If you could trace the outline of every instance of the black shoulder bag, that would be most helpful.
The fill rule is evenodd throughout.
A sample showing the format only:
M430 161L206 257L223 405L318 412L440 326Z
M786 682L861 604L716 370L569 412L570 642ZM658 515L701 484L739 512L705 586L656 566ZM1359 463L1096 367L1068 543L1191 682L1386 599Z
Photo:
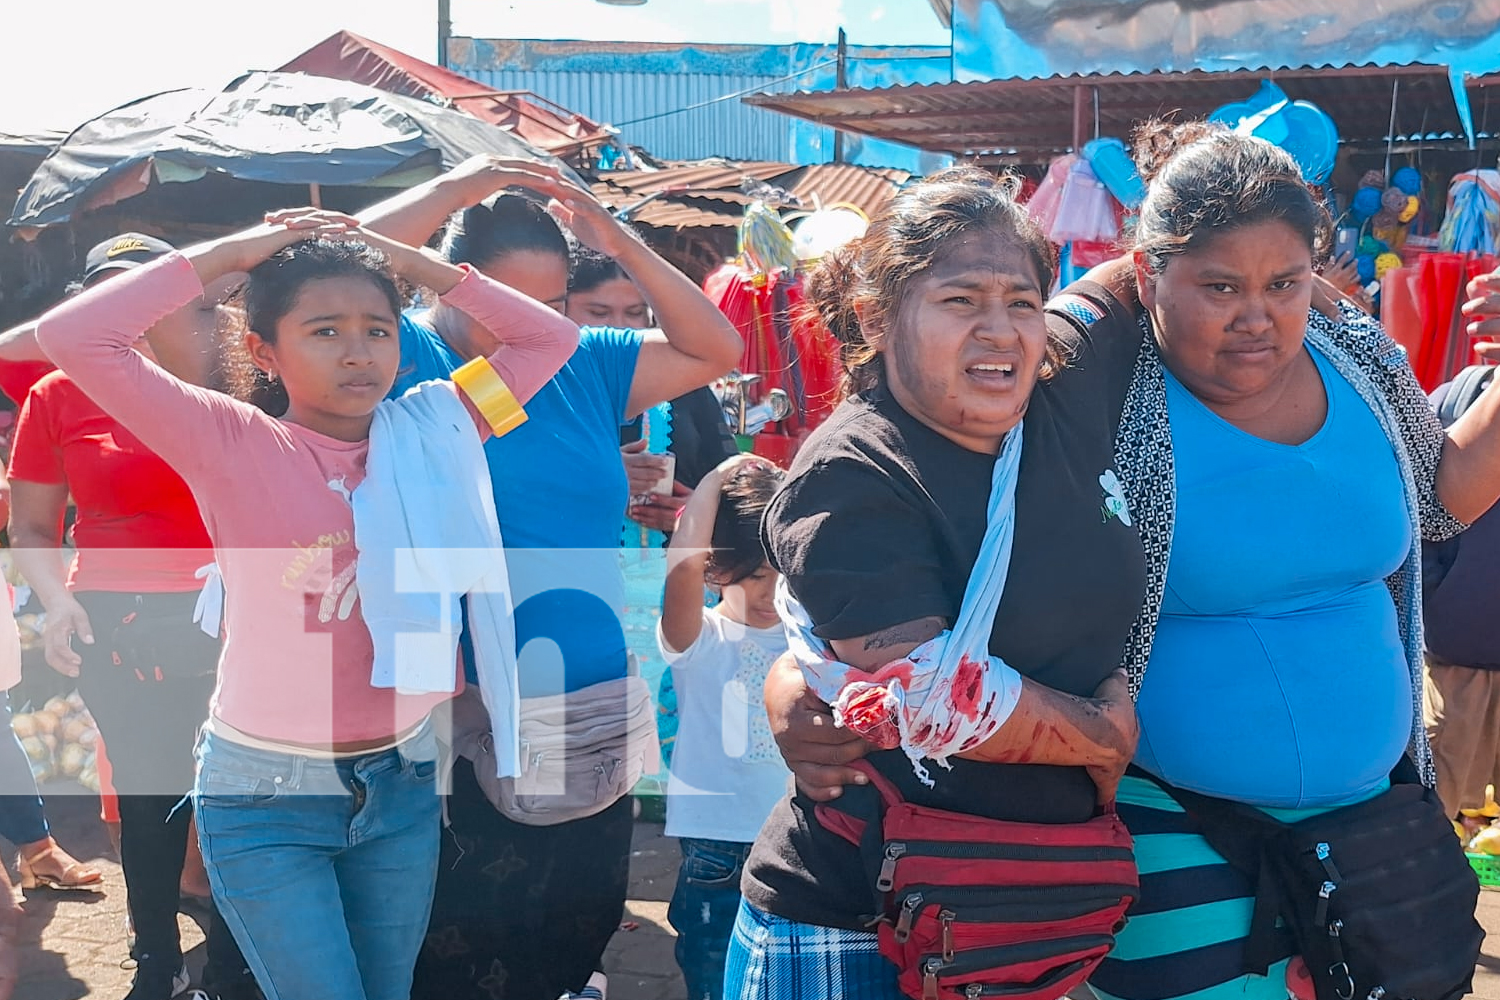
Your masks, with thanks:
M1243 972L1264 975L1275 960L1278 917L1290 931L1313 978L1319 1000L1457 1000L1469 992L1484 933L1474 915L1479 890L1477 880L1433 791L1420 784L1415 767L1405 757L1392 776L1392 788L1373 799L1295 823L1284 823L1251 806L1182 790L1156 781L1197 821L1207 842L1257 887Z

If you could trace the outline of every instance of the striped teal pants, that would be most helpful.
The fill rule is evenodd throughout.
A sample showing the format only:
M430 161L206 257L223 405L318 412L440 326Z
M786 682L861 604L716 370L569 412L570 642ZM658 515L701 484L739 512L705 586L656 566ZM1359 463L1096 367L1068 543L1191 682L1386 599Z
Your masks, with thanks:
M1287 968L1294 951L1289 936L1279 960L1264 976L1242 974L1243 949L1253 911L1253 886L1204 841L1196 824L1167 793L1148 780L1127 775L1119 788L1118 812L1134 839L1142 891L1112 952L1091 978L1090 987L1104 1000L1288 1000ZM1335 807L1308 809L1266 809L1274 817L1290 823L1330 811Z

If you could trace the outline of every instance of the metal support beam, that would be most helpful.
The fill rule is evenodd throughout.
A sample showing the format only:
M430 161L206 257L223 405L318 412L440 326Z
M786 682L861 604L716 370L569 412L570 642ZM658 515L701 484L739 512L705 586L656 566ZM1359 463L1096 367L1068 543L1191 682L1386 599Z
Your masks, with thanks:
M452 33L451 10L451 0L437 0L437 64L443 68L449 68L448 51L448 44Z
M835 89L839 91L847 90L847 58L848 54L847 35L844 27L838 29L837 46L836 77ZM845 132L836 129L834 136L833 163L841 163L845 162Z
M1090 101L1090 88L1081 84L1073 88L1072 148L1074 152L1080 151L1090 135L1092 120L1092 107Z

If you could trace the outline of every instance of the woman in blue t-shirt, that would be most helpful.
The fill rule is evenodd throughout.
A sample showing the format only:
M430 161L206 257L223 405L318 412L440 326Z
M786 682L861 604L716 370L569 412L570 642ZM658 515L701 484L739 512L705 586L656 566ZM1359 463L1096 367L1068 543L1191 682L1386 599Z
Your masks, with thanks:
M569 249L559 221L583 243L615 260L643 293L659 329L585 328L575 355L526 406L528 422L486 446L513 588L523 697L572 692L627 675L627 651L620 619L624 590L617 550L629 493L619 445L621 426L648 408L718 379L737 363L743 346L736 330L695 285L623 226L594 197L547 166L479 156L440 177L362 213L369 229L419 243L447 222L441 253L452 263L468 264L563 312L569 288ZM628 795L590 817L537 827L510 821L483 796L470 763L460 757L455 768L430 933L416 970L413 995L480 1000L530 1000L584 987L624 914L632 818ZM394 393L427 379L444 377L469 358L492 349L465 315L441 307L402 318L402 368ZM520 185L542 201L510 193L490 197Z

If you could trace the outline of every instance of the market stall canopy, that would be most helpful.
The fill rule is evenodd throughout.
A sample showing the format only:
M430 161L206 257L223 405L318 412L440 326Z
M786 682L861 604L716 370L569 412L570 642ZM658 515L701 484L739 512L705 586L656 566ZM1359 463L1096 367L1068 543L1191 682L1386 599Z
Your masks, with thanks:
M169 213L189 188L205 187L212 195L203 211L222 205L224 180L303 188L301 201L316 200L321 188L402 188L425 180L477 153L492 153L550 163L572 173L564 164L508 131L474 117L420 100L344 81L293 73L255 72L239 77L221 92L187 89L162 93L121 106L78 127L43 161L20 195L8 223L34 229L63 223L96 209L149 193L171 192L161 207Z
M51 150L66 137L61 133L36 133L20 134L0 132L0 190L16 193Z
M1274 80L1291 98L1313 102L1333 117L1345 146L1385 146L1388 137L1417 139L1429 143L1465 144L1470 130L1454 95L1449 67L1416 63L1404 66L1359 66L1318 69L1076 75L885 88L754 95L747 103L854 133L911 144L923 149L1001 163L1040 164L1074 148L1077 137L1128 136L1134 122L1174 112L1181 118L1204 117L1220 106L1245 99L1266 79Z
M592 188L597 197L629 221L646 226L673 229L700 227L738 227L746 206L758 199L770 201L774 207L796 211L842 203L856 205L867 215L875 215L912 175L900 170L868 168L844 164L799 165L771 162L740 162L718 159L667 165L660 169L603 172Z
M20 134L16 133L0 132L0 154L7 157L30 158L39 162L59 143L65 138L65 134L60 132L28 133Z
M615 130L527 91L502 91L348 31L339 31L282 66L280 71L303 73L346 80L454 108L515 133L534 146L584 168L597 160L598 150L613 141Z

